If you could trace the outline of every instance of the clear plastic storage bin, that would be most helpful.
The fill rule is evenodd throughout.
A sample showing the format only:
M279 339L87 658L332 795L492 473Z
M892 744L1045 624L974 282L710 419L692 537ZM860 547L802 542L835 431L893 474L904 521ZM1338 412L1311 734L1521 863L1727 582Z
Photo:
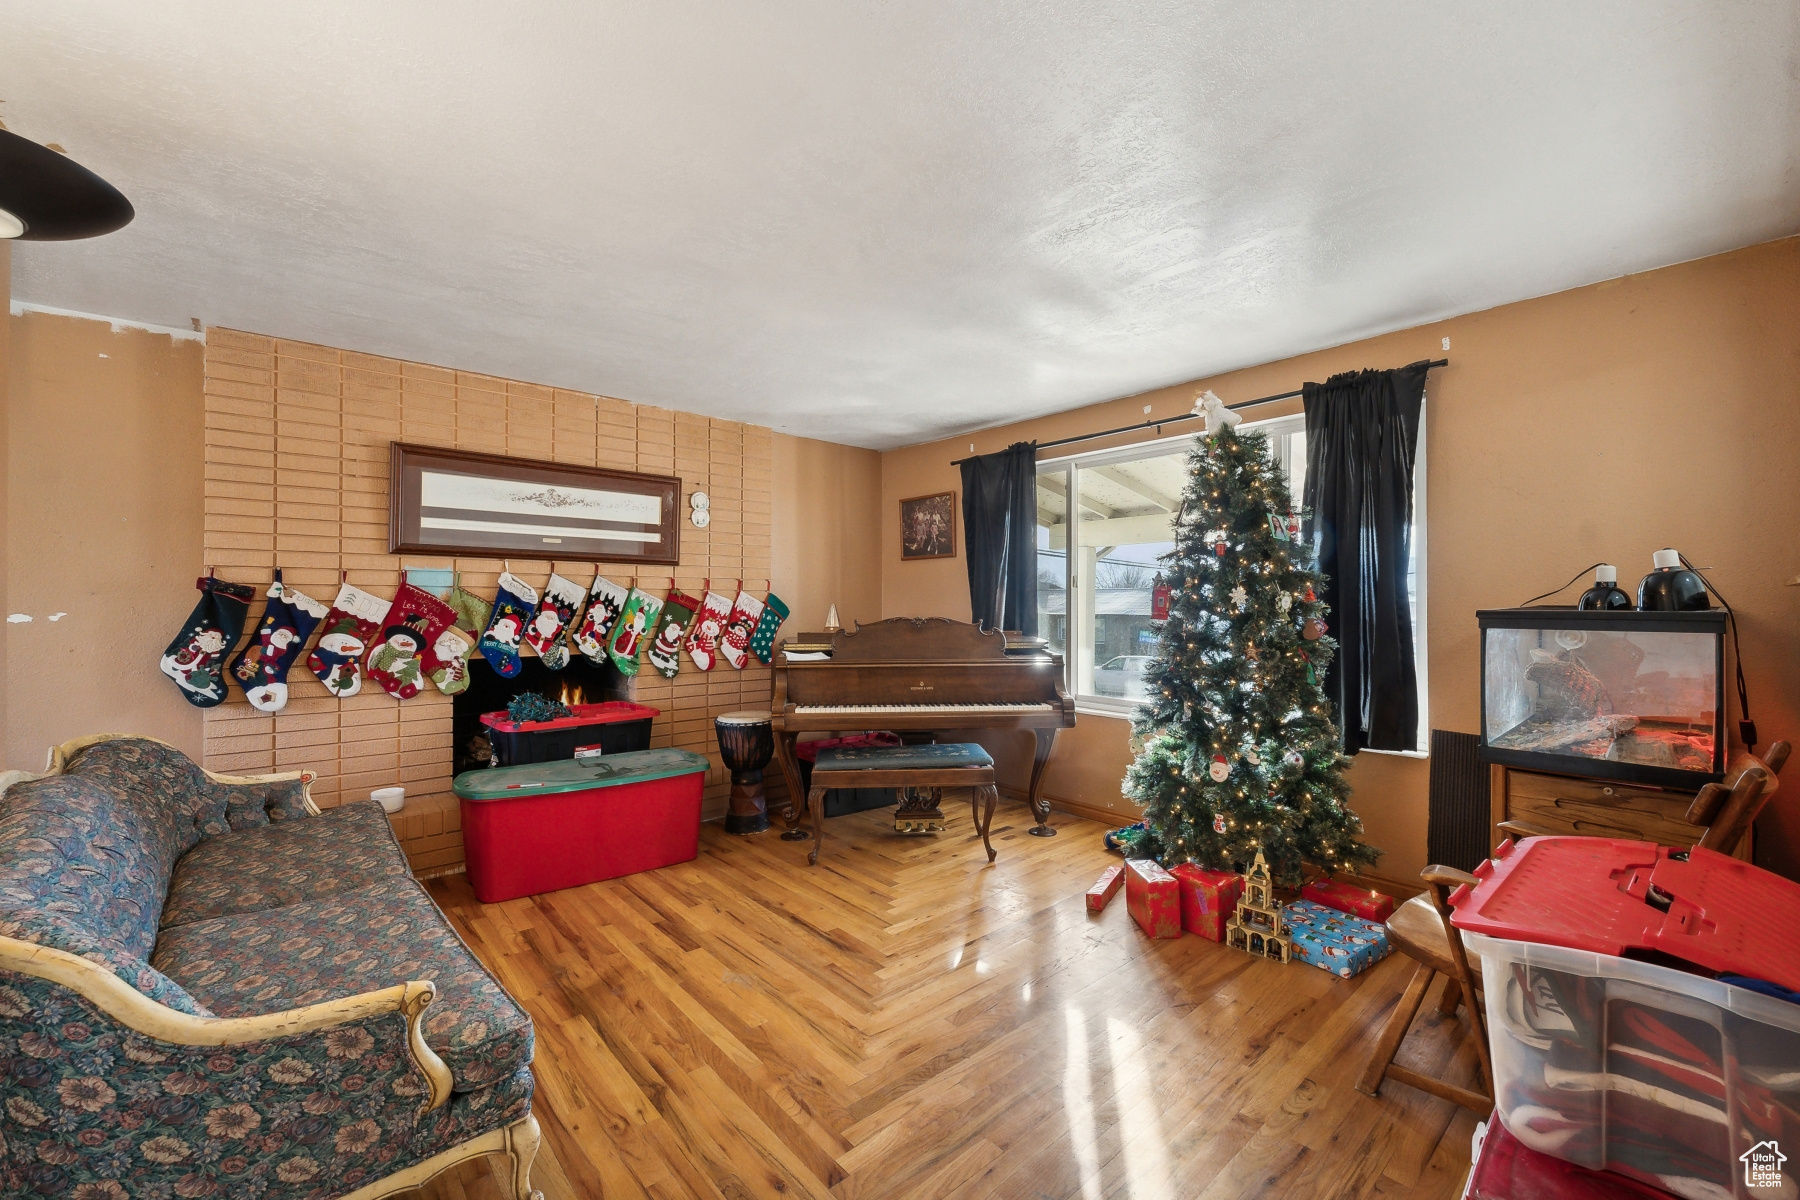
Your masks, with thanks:
M1800 1167L1800 1005L1708 978L1631 959L1463 932L1469 954L1479 957L1491 1040L1497 1113L1510 1132L1527 1146L1586 1167L1616 1171L1691 1200L1730 1196L1756 1200L1800 1198L1800 1171L1781 1169L1783 1151ZM1769 938L1793 938L1800 931L1771 929ZM1773 1163L1779 1183L1754 1171Z

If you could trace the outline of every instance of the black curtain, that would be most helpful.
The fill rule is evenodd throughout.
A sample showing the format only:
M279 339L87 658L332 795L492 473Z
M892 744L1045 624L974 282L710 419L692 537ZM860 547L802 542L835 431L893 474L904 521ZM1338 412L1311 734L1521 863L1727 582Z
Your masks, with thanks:
M1019 442L997 453L962 460L964 537L967 554L972 619L989 629L1013 630L1033 637L1037 634L1036 442Z
M1407 588L1416 447L1428 364L1422 361L1399 369L1345 373L1303 387L1308 461L1304 497L1318 551L1331 630L1340 651L1322 682L1343 734L1346 754L1365 749L1416 750L1419 717L1412 613Z

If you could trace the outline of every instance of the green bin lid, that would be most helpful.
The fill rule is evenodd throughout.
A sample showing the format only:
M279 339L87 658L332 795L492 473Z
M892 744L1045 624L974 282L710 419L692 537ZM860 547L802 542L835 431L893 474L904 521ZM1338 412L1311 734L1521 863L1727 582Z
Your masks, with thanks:
M455 778L452 791L463 800L482 801L535 796L646 782L706 771L709 765L707 757L686 749L660 748L579 759L570 759L464 772Z

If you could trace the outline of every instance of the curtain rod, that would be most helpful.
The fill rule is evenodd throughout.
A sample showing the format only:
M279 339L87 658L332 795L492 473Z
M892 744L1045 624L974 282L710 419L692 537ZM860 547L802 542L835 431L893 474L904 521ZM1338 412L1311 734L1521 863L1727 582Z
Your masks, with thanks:
M1038 443L1037 449L1041 450L1153 427L1159 429L1164 425L1194 419L1204 414L1188 413L1168 418L1157 419L1098 432ZM1236 411L1278 401L1303 396L1303 388L1224 406L1229 410ZM1427 361L1427 369L1448 366L1449 359ZM950 466L959 466L970 459L966 458L951 461Z

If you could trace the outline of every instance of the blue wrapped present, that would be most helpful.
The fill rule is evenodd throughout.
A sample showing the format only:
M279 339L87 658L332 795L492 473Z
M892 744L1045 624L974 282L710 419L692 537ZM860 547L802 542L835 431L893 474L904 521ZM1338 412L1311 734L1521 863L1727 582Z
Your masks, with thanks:
M1293 957L1346 978L1356 975L1387 956L1391 951L1384 925L1363 919L1303 899L1286 905L1282 911L1291 939Z

